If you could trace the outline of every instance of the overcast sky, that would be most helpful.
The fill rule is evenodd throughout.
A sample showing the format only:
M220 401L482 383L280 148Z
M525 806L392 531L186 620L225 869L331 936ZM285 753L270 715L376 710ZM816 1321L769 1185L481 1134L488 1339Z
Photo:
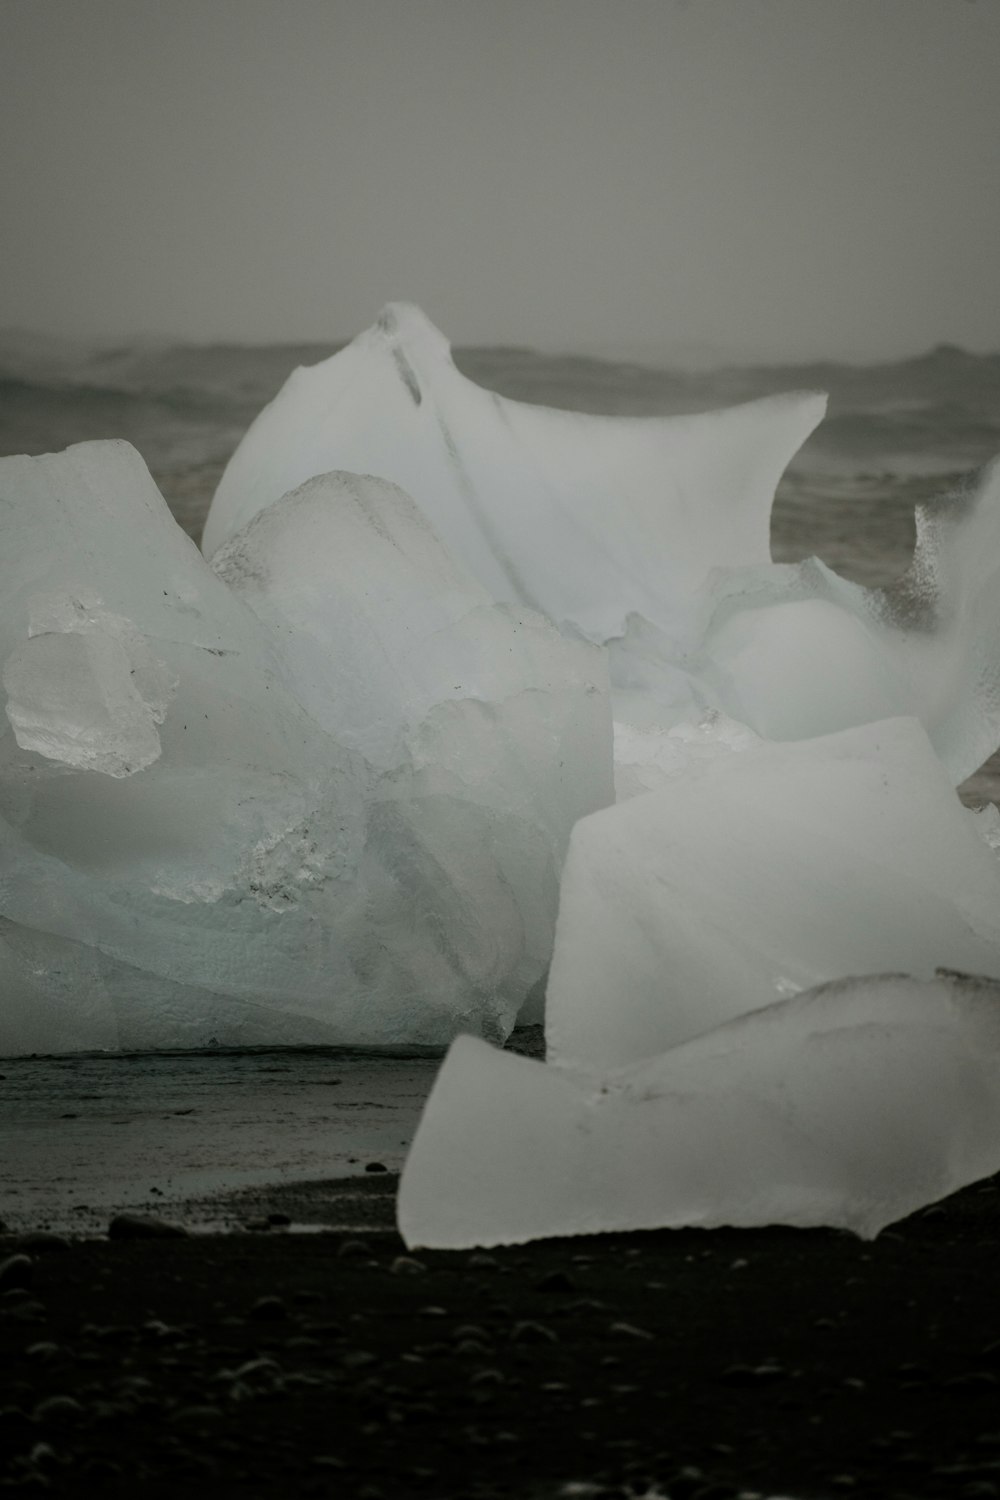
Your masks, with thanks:
M0 0L0 325L113 338L147 331L197 339L341 338L368 324L388 298L416 300L456 343L495 342L648 354L694 345L750 355L873 357L913 352L945 339L976 349L1000 348L1000 0Z

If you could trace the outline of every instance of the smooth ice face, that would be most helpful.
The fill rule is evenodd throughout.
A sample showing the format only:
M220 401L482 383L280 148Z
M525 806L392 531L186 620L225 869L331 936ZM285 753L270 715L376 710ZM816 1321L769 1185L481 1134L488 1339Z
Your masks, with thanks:
M709 757L699 770L581 821L574 830L563 878L545 1021L550 1055L561 1061L612 1067L657 1054L742 1013L846 974L899 970L926 977L942 966L1000 977L1000 866L958 801L921 727L912 720L893 720L791 745L764 745Z
M309 1042L442 1044L462 1028L502 1037L548 961L560 862L571 824L584 809L610 800L610 719L597 654L540 621L495 607L448 560L407 499L377 482L319 485L278 511L265 528L230 553L231 589L177 527L137 454L124 443L92 443L39 459L0 462L0 659L6 696L0 747L0 1051ZM338 623L338 591L355 600L365 590L399 608L376 641L368 631L338 641L332 693L316 684L324 662L306 649ZM423 676L408 697L409 673L386 664L373 695L373 743L339 720L336 699L397 653L412 649L423 631ZM340 541L322 576L312 573L317 634L311 643L286 570L309 551L317 527ZM444 658L433 669L436 630L451 631L466 675L440 691ZM500 798L480 765L518 782L517 800ZM503 670L490 668L502 646Z
M773 397L716 413L670 418L625 418L578 415L509 401L479 387L455 369L447 342L416 307L390 303L375 325L340 353L315 367L298 369L253 424L224 473L206 523L203 546L208 557L257 513L313 475L336 469L383 476L406 489L449 549L498 601L530 606L564 627L599 643L622 634L632 613L672 630L710 568L769 561L769 514L776 484L788 461L823 416L826 398L812 393Z
M399 1230L408 1246L452 1249L519 1243L540 1237L647 1228L784 1225L841 1227L866 1237L918 1208L997 1170L1000 1160L1000 984L948 974L924 982L899 974L840 980L739 1018L658 1057L601 1075L571 1072L498 1051L468 1036L454 1042L431 1093L402 1175L398 1203Z

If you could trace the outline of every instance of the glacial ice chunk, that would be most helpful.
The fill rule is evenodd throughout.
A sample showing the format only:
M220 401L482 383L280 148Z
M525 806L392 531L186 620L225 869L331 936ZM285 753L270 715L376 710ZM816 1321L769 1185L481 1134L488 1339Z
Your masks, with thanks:
M920 725L901 718L788 745L768 744L710 757L694 772L580 821L573 832L563 878L545 1018L550 1055L563 1062L614 1067L662 1052L749 1010L844 975L898 970L926 978L941 966L1000 978L1000 865L962 808Z
M287 504L229 554L230 588L177 526L136 452L114 441L0 463L0 656L7 703L0 721L0 1045L9 1052L104 1047L271 1043L442 1044L462 1028L502 1037L548 963L561 859L573 820L611 799L609 707L600 654L527 613L496 608L447 558L406 497L375 481L324 481ZM316 527L340 546L298 581L314 591L314 638L287 567L305 559ZM386 607L381 636L360 627L316 645L368 590L370 623ZM445 684L448 631L464 672ZM371 680L371 725L354 717L366 681ZM71 974L91 998L73 1007Z
M599 643L622 634L633 612L666 629L684 616L692 595L711 568L769 561L769 516L775 487L787 463L824 414L826 397L812 393L770 397L720 412L669 418L630 418L581 415L514 402L482 389L455 368L447 341L417 308L400 303L387 305L376 324L338 354L314 367L297 369L249 429L223 475L206 523L203 546L208 557L263 509L313 475L337 469L382 476L405 488L450 550L498 601L533 607L564 627Z
M402 1174L398 1202L399 1229L407 1246L452 1249L520 1243L541 1237L651 1228L785 1225L842 1227L864 1237L1000 1167L1000 983L946 973L927 980L890 974L839 980L747 1014L655 1057L609 1072L572 1071L501 1052L470 1036L455 1040L431 1092Z
M491 890L480 919L468 913L454 922L452 942L465 953L463 967L470 975L491 961L505 923L518 933L524 961L509 976L513 995L526 993L545 973L551 952L561 868L570 830L580 815L613 802L611 729L606 659L594 646L564 638L542 617L527 609L497 604L451 557L408 495L378 477L334 473L315 478L260 513L213 557L212 568L251 609L275 643L284 679L315 722L385 775L371 788L372 817L397 845L395 858L407 864L411 895L433 905L447 885L463 905L476 890ZM373 901L365 917L383 945L398 944L391 911L377 924Z
M690 610L688 638L669 637L637 618L611 647L616 717L627 721L636 714L657 718L664 729L711 709L723 712L769 740L787 741L810 738L895 715L919 717L956 785L975 771L1000 745L1000 460L958 488L916 508L917 544L909 570L893 585L870 589L839 577L815 557L798 564L743 567L718 572L708 579Z

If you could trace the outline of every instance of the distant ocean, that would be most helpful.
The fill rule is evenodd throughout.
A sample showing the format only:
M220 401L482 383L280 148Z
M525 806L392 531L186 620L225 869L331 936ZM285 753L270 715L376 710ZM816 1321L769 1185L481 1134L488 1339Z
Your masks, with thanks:
M726 367L696 372L515 348L458 348L455 362L476 382L514 399L587 412L629 415L675 414L714 409L784 390L824 389L830 396L828 416L793 461L778 490L772 526L772 554L780 562L817 554L835 570L866 585L887 582L906 566L913 547L913 507L920 499L943 491L1000 452L1000 353L980 355L945 344L915 358L866 366L834 362ZM141 452L179 523L197 540L224 464L252 419L298 364L316 364L340 344L190 345L145 341L99 350L25 334L0 334L0 454L47 452L90 438L124 437ZM970 795L1000 795L999 762L992 775L978 782Z

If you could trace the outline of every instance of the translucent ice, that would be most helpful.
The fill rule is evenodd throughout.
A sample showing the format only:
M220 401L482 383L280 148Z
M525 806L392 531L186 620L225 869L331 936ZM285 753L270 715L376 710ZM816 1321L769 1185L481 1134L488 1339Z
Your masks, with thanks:
M551 1056L608 1068L654 1055L747 1011L844 975L898 970L925 977L941 966L1000 977L1000 865L962 808L922 728L913 720L890 720L810 741L717 754L683 777L580 821L574 830L565 867L547 1005L547 1034Z
M499 608L451 561L405 495L378 481L326 478L287 500L227 548L216 575L176 525L138 456L124 443L93 443L40 459L9 459L0 464L0 651L7 708L0 743L0 1048L11 1051L261 1042L443 1043L461 1027L503 1036L548 962L561 856L574 819L610 799L610 722L600 654L527 612Z
M921 981L898 974L833 982L739 1018L656 1057L604 1073L574 1072L502 1052L468 1036L454 1042L429 1099L402 1175L398 1206L399 1227L407 1246L449 1248L518 1243L539 1237L642 1228L735 1225L838 1226L868 1238L896 1219L1000 1167L1000 984L948 974Z
M772 740L800 739L899 713L919 717L956 785L976 770L1000 745L1000 460L961 487L917 507L917 544L911 567L895 585L871 590L841 579L815 558L801 564L736 570L711 580L702 597L707 624L683 657L705 700ZM644 686L674 714L675 687L656 681L647 663ZM661 662L675 647L653 649L647 642L645 656ZM629 642L629 663L636 676L636 648Z
M972 773L1000 744L1000 590L997 586L1000 470L917 510L918 550L906 577L890 589L867 589L840 578L815 559L777 567L770 563L769 516L775 486L786 464L822 416L826 399L813 393L775 397L718 412L662 419L587 416L525 405L484 391L456 370L445 338L412 306L390 303L375 325L329 361L296 371L247 433L223 476L205 527L208 556L258 513L313 475L336 468L380 475L405 487L444 542L496 600L533 606L564 630L610 646L619 746L631 741L619 782L626 794L658 781L655 737L650 775L645 775L635 734L662 733L716 710L768 739L796 740L900 714L919 716L956 784Z
M391 303L375 325L337 355L315 367L298 369L250 428L222 478L206 524L203 545L208 556L258 512L312 475L335 469L382 475L410 493L442 539L497 600L536 607L559 625L600 643L622 634L633 612L665 629L684 616L691 596L712 567L768 562L770 509L776 484L789 459L821 419L826 398L813 394L779 396L712 414L667 418L589 417L506 400L477 386L454 367L447 342L416 307Z

